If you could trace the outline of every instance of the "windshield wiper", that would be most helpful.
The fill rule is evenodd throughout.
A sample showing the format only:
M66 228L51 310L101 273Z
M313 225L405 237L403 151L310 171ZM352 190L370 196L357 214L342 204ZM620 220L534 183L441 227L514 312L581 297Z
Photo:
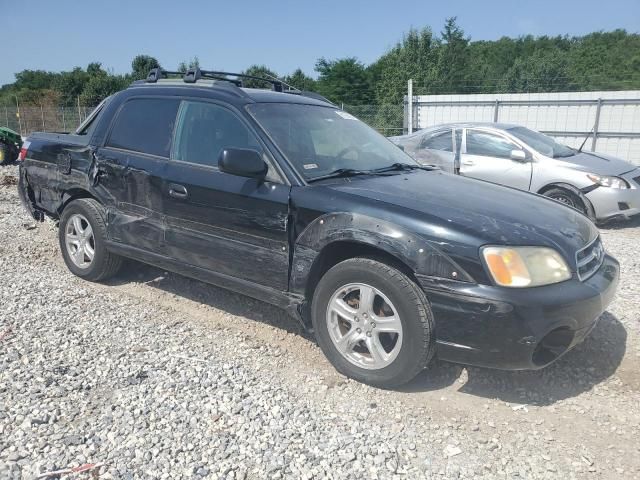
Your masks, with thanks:
M388 166L372 170L372 172L378 173L394 171L409 171L418 169L430 171L440 168L434 165L409 164L397 162Z
M348 177L360 175L377 175L395 171L409 171L417 169L431 171L439 168L439 167L431 165L408 164L402 163L395 163L388 166L375 169L365 170L361 170L349 168L343 168L335 170L327 174L318 176L307 180L309 183L326 179L335 178Z
M326 179L335 178L348 177L360 175L365 175L373 173L371 170L360 170L349 168L341 168L331 172L327 174L311 178L306 181L309 183L314 182Z

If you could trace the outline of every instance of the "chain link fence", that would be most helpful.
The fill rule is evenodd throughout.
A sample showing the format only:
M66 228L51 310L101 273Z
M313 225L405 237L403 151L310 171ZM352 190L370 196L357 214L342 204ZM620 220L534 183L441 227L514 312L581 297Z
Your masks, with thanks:
M342 109L353 115L377 130L382 134L386 136L403 135L404 108L403 104L383 104L381 105L343 105Z
M73 131L84 121L94 108L81 106L71 107L52 107L32 106L19 106L21 107L0 106L0 126L6 126L19 133L24 137L35 131L54 132L69 132Z
M13 106L0 106L0 126L6 126L19 133L24 137L35 131L54 132L72 132L84 121L94 108L86 106L48 107L34 106L30 105L17 107ZM343 105L342 109L350 113L374 128L385 136L402 135L403 131L404 111L404 105L385 104L381 105Z

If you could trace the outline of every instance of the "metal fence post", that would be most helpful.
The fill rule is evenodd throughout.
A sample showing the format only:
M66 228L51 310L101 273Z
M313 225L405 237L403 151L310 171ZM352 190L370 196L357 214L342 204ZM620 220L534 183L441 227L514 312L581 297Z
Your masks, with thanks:
M497 98L495 101L494 111L494 115L493 122L496 123L498 122L499 114L500 101Z
M42 125L43 131L46 131L44 115L43 109L43 105L41 104L40 103L41 111L41 115Z
M63 131L67 131L66 127L65 112L66 109L63 105L62 108L62 115L63 127Z
M16 115L18 119L19 127L19 132L21 136L23 135L22 126L22 121L20 116L20 112L19 103L17 95L14 95L14 96L16 100Z
M409 79L408 82L407 106L407 118L408 134L413 133L413 83L412 79Z
M595 151L597 142L599 125L600 116L602 104L602 98L598 98L596 112L595 121L593 129L593 135L591 149L592 152Z
M7 106L5 105L4 109L5 111L5 118L6 124L5 122L6 127L9 127L9 123L8 110Z

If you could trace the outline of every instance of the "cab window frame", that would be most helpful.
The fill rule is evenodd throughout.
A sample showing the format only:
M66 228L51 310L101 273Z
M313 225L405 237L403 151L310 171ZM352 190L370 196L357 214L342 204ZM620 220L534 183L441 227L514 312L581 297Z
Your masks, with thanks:
M263 159L268 164L268 171L265 181L271 183L277 184L290 185L289 181L258 131L245 119L240 110L229 104L215 99L201 97L183 96L179 97L180 103L176 117L176 121L172 137L172 145L168 161L188 165L188 166L221 173L217 163L214 165L209 165L176 158L176 149L178 145L178 138L181 115L187 103L199 103L213 105L224 109L234 115L247 130L257 141L260 147L260 153Z
M173 149L173 144L178 115L181 99L175 96L161 95L135 95L127 98L118 106L112 117L102 144L102 148L111 149L118 151L125 152L137 155L141 155L155 159L160 159L165 161L169 161L171 153ZM169 140L170 142L167 156L157 154L133 149L110 145L111 138L116 127L123 110L127 104L137 100L158 100L177 101L178 103Z

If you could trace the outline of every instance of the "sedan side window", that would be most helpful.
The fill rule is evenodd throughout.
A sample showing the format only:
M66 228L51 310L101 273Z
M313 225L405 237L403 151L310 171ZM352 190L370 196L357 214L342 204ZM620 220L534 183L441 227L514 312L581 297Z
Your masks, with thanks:
M503 137L486 132L470 130L468 130L466 138L466 154L502 158L510 159L512 150L521 150L518 146Z
M210 166L217 166L221 151L228 148L251 149L263 152L259 141L243 122L231 111L218 105L208 103L187 101L183 103L179 116L174 149L172 158L186 162Z
M447 130L445 131L441 131L434 134L423 139L420 146L422 148L449 152L453 152L451 130Z

